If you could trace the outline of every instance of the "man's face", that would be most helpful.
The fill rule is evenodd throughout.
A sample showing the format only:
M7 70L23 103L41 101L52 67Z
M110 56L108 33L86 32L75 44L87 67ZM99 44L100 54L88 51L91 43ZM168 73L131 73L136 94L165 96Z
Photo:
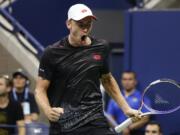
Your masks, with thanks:
M145 131L145 135L161 135L160 130L158 125L147 125Z
M122 74L122 78L121 82L123 87L126 91L130 91L134 89L135 89L137 82L133 73L124 73Z
M26 83L26 79L22 76L20 75L18 75L14 77L13 80L13 86L18 89L20 89L24 88Z
M67 21L67 26L70 31L70 33L73 37L73 40L75 40L77 44L81 44L81 37L84 36L88 36L90 34L92 27L93 20L92 17L87 17L83 19L78 21L71 20Z
M9 88L6 84L6 82L4 78L0 78L0 95L4 95L4 94L8 93L9 89Z

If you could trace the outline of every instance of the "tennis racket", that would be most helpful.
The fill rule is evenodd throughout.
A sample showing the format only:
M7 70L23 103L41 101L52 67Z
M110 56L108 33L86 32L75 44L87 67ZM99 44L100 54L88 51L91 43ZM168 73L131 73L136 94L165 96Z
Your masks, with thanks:
M142 116L158 114L168 114L177 111L179 108L180 110L180 97L179 99L180 93L180 83L179 85L176 81L169 79L160 79L155 81L154 81L147 86L144 91L142 97L141 105L139 109L141 112L141 110L144 106L148 112L142 113L141 117ZM115 127L115 131L118 133L122 132L127 127L134 122L136 122L136 119L132 117L130 118L129 118L119 125ZM148 98L149 100L146 99Z

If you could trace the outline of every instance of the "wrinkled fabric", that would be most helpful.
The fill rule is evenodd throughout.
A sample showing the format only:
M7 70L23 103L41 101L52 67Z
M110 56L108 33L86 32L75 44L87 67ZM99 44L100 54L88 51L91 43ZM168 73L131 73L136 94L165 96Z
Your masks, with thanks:
M109 50L108 43L103 40L92 39L92 44L89 46L74 47L69 44L67 37L62 40L47 48L44 53L41 59L40 63L39 72L39 76L40 76L50 81L50 85L48 89L48 96L50 103L52 107L60 107L64 108L64 114L60 118L58 122L56 123L62 131L66 132L67 131L71 131L86 124L87 123L98 118L104 118L103 113L102 97L100 90L100 79L103 74L109 73L108 62L108 54Z

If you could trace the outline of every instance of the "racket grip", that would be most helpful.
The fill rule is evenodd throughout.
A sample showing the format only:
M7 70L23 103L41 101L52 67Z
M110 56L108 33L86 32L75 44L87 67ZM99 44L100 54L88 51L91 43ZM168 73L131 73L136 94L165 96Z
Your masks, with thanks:
M132 118L128 118L128 119L124 121L124 122L119 125L115 127L115 131L118 133L120 133L126 128L133 123L133 122Z

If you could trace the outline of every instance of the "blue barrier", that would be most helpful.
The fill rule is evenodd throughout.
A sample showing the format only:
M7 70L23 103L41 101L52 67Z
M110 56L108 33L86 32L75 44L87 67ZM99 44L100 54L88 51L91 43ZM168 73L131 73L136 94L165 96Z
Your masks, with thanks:
M45 124L41 123L28 123L30 124L26 124L26 135L49 135L49 126Z
M26 131L26 135L49 135L49 126L47 124L41 123L31 122L33 123L26 123L25 126L21 126L21 127L25 127ZM17 133L15 133L15 135L19 134L17 132L19 130L17 130L19 126L15 125L0 124L0 129L4 129L13 130Z

